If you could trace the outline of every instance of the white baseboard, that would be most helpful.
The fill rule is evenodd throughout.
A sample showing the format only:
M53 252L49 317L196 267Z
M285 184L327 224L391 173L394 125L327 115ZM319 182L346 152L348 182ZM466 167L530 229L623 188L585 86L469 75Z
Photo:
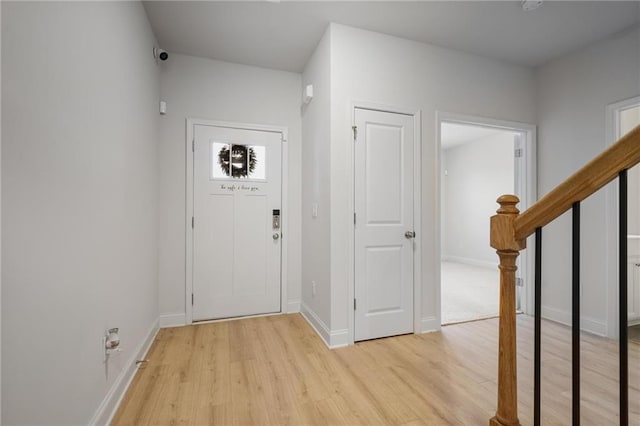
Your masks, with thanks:
M427 333L436 332L441 330L441 325L437 318L433 316L429 317L421 318L421 325L419 333Z
M328 348L332 349L349 345L348 329L330 330L327 326L311 308L303 302L301 302L301 312L303 316L321 338Z
M332 330L330 334L330 343L329 348L332 349L347 346L349 345L349 329L340 329L338 330Z
M485 268L498 269L498 262L493 262L485 261L474 259L455 256L442 256L442 261L454 262L458 263L467 264L473 266L483 267Z
M91 425L109 425L113 418L128 388L134 377L137 370L136 360L140 359L144 359L159 329L158 326L159 321L155 320L144 340L133 353L127 363L128 367L124 368L118 376L109 390L89 423Z
M565 311L554 308L542 306L541 313L543 318L569 326L571 325L571 318L572 316L570 312ZM582 315L580 320L581 326L581 330L593 334L600 336L607 336L607 323L583 316Z
M303 316L321 338L326 345L330 347L329 340L330 342L330 330L314 311L310 308L303 302L301 302L301 313Z
M301 311L301 301L299 300L289 300L287 306L286 314L287 313L297 313Z
M186 317L185 313L171 313L165 314L160 315L159 320L159 327L162 328L183 326L186 325Z
M640 318L635 318L633 319L629 319L628 322L628 326L635 326L640 324Z

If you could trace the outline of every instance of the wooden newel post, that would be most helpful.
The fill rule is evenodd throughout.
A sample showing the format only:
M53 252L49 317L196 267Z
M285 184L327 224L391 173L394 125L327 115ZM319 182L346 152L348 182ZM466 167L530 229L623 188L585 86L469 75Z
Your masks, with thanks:
M516 260L520 251L525 248L525 240L516 241L515 236L515 221L519 214L516 204L520 201L515 195L502 195L497 201L500 205L496 215L491 217L490 228L490 246L496 249L499 257L500 283L499 349L498 368L498 397L496 414L490 421L490 426L516 426L520 425L517 412L517 390L516 309L515 305L516 271Z

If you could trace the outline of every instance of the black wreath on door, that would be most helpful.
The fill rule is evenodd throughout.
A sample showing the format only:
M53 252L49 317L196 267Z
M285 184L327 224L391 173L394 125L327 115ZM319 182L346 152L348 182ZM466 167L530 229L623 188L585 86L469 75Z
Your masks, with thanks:
M231 150L226 146L219 151L218 160L222 170L226 176L230 176L234 178L239 178L248 177L255 169L257 161L255 153L252 147L244 145L231 145Z

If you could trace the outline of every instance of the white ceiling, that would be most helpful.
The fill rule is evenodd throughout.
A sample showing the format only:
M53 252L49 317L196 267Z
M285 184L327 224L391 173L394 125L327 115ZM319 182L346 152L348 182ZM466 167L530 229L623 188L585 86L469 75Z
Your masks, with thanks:
M640 22L640 1L551 1L547 0L540 8L527 12L523 11L519 1L491 1L363 1L347 2L305 1L263 2L241 1L222 2L218 1L145 1L144 6L154 31L162 48L172 52L294 72L301 72L329 22L334 22L477 54L526 66L537 66L626 29Z
M481 126L444 122L441 126L441 132L440 134L442 150L446 150L471 142L484 138L502 133L516 134L513 131Z

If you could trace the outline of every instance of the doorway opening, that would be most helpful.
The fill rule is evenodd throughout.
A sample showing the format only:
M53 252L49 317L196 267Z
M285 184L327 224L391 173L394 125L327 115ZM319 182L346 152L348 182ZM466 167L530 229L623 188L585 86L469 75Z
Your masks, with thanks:
M627 180L627 231L627 278L628 304L626 308L629 328L628 337L630 341L640 342L640 164L628 169ZM611 338L618 338L618 310L622 307L618 307L618 257L617 242L618 216L617 183L608 188L608 211L609 221L608 239L609 249L608 268L609 283L608 324L607 335ZM608 143L612 144L635 128L640 124L640 97L635 97L608 106L607 111Z
M494 317L499 315L499 285L498 260L494 249L489 246L489 219L497 209L496 199L503 194L516 194L521 200L519 207L522 212L532 201L534 189L530 180L533 173L532 149L534 134L534 126L483 119L448 115L440 118L438 125L440 156L439 190L440 194L440 324L445 325ZM526 252L518 261L517 299L516 304L518 311L527 312L527 272Z

